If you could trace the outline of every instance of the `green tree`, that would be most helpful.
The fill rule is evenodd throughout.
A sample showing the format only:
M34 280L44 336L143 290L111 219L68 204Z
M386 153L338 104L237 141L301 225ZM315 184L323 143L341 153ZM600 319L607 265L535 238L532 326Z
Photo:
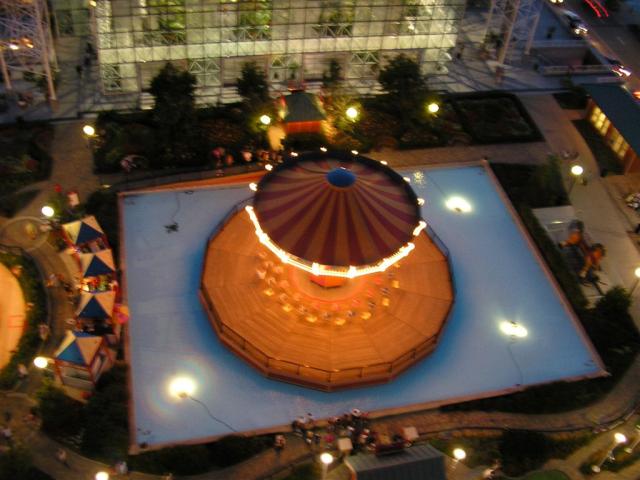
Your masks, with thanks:
M264 72L257 66L255 62L248 62L243 64L241 73L241 77L237 79L237 92L243 99L246 105L251 106L261 105L269 101L269 86Z
M329 63L329 70L323 73L322 79L323 83L323 88L329 91L333 91L337 87L340 85L342 78L342 68L340 64L336 59L332 58Z
M381 69L378 78L379 82L388 95L389 107L398 113L403 121L407 121L423 111L423 104L428 94L428 90L425 77L421 74L419 64L414 60L404 54L400 54L392 59L385 67Z
M162 167L196 165L202 162L204 158L203 144L198 125L195 108L194 92L197 81L194 75L186 71L178 69L168 62L159 73L152 79L149 91L153 95L155 102L152 117L157 130L157 149L154 160L157 166Z

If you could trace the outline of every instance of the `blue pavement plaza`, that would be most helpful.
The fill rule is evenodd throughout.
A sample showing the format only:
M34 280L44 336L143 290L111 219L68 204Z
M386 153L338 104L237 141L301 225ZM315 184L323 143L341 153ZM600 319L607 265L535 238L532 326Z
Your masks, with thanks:
M208 416L205 408L190 400L171 397L167 384L177 376L189 376L197 383L193 396L238 432L289 424L296 417L311 411L316 418L328 417L355 408L372 411L465 397L478 397L530 385L602 373L599 360L575 319L541 266L483 166L411 169L401 173L411 177L417 195L426 199L422 214L450 251L457 294L451 315L436 352L389 384L331 393L325 393L267 379L220 344L200 304L198 293L204 251L209 235L235 204L251 196L247 185L128 194L122 200L127 298L130 306L130 350L136 443L160 444L199 439L230 433L228 427ZM527 328L528 336L513 340L499 329L500 323L512 320ZM467 214L448 210L445 201L452 196L465 197L473 209ZM171 233L164 227L177 221L179 230Z

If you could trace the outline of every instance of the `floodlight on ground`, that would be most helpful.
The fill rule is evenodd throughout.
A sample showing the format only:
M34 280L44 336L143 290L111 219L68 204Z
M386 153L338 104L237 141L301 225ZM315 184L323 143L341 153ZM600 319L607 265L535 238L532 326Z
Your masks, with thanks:
M48 218L50 218L54 216L55 215L55 211L51 206L47 205L46 205L42 207L41 210L42 215Z
M298 157L298 153L293 151L292 151L290 155L293 157Z
M527 337L528 333L527 329L522 325L516 322L512 321L503 321L500 325L500 330L505 334L511 337L522 338Z
M381 164L386 166L387 164L388 166L388 162L384 160L381 160L380 162Z
M461 448L455 448L453 451L453 455L456 460L459 461L463 460L465 459L467 455L465 450Z
M423 206L425 204L425 200L424 199L419 197L418 199L417 197L417 202L419 206Z
M448 209L460 213L469 213L472 209L471 204L467 200L462 197L457 196L453 196L446 200L445 204Z
M34 366L38 368L39 369L43 369L47 368L48 364L49 363L47 358L42 356L38 356L34 358L33 362Z
M359 152L356 150L351 150L351 153L354 155L358 155Z
M249 184L249 186L250 190L255 191L253 192L257 191L258 187L256 183L253 182Z
M271 164L267 164L266 163L265 168L267 171L271 171L273 170L273 166Z
M266 126L270 125L271 121L271 117L269 115L263 114L265 115L261 115L259 120L260 120L261 123Z
M107 472L103 471L100 471L95 474L95 480L109 480L109 475Z
M323 153L327 152L327 148L323 146L321 147L320 148L320 149Z
M411 181L410 177L405 177L407 176L403 177L403 180L408 183L412 182Z
M195 382L191 378L187 377L176 377L170 381L169 386L169 393L173 396L179 398L184 398L191 397L195 391L196 387Z
M427 105L427 111L428 109L429 113L434 114L438 112L440 108L440 107L437 103L433 102L432 102Z
M345 112L347 117L351 120L356 120L359 114L359 113L356 107L351 106L353 107L348 107Z
M83 133L88 136L91 137L95 135L95 129L93 126L89 125L84 125L82 129Z

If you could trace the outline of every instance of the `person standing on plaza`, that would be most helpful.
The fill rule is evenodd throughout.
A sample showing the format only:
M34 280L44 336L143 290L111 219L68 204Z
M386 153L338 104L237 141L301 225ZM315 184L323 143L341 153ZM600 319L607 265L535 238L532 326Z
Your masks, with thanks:
M65 466L65 467L70 468L70 466L67 459L67 453L65 449L59 448L56 452L56 459Z

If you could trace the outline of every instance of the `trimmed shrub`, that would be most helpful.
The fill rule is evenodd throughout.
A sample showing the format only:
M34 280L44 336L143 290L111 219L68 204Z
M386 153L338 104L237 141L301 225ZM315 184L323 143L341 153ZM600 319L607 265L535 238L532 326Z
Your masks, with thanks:
M246 437L231 435L223 438L216 442L207 445L209 453L212 463L220 467L225 467L239 463L253 456L271 446L273 441L268 437Z
M129 461L131 468L137 470L155 474L163 474L170 472L180 475L192 475L206 472L210 469L211 465L209 460L207 448L201 444L194 446L181 446L172 448L168 448L131 457Z
M126 378L127 374L126 367L116 366L102 376L94 393L90 398L84 409L85 426L82 437L81 446L82 453L108 461L113 462L126 457L128 440L128 415L127 411L128 397Z
M50 384L46 384L37 392L38 406L38 412L42 420L41 430L57 438L67 438L78 434L82 430L84 418L83 411L83 404L68 397L59 389Z

